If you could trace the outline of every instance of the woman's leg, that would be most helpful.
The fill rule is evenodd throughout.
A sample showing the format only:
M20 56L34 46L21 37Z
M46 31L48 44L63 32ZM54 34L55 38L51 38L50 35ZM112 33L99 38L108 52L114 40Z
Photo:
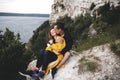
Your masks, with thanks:
M41 53L38 53L37 61L36 66L37 68L41 67L41 66L43 63L43 58L45 51L43 48L40 52Z
M45 52L45 50L43 49L39 52L41 53L38 53L36 66L33 70L33 73L32 78L35 79L40 79L38 77L39 69L42 65L43 63L43 59Z
M56 60L57 60L57 55L54 53L49 51L45 51L43 62L42 69L43 70L45 71L47 68L49 64L50 63Z
M37 60L36 67L31 70L28 70L23 73L31 76L33 76L33 74L37 74L39 71L39 69L37 68L41 67L41 66L43 63L43 59L44 51L46 50L42 49L40 52L39 54L38 52Z
M57 60L57 55L54 53L49 51L45 51L44 57L43 60L42 71L39 72L38 75L39 78L43 78L46 70L49 64L50 63L56 60Z

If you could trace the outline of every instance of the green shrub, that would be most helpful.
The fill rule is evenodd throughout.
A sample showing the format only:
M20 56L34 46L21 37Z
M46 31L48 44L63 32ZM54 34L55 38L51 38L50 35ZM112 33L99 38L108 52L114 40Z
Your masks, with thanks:
M93 3L92 3L90 7L90 10L93 10L96 5Z
M14 80L18 80L18 76L17 78L18 74L19 76L18 71L23 71L25 70L27 65L28 65L28 61L32 60L31 59L31 57L32 53L26 53L25 45L23 44L19 41L20 39L20 35L16 34L18 35L14 35L14 32L12 32L8 29L5 29L7 30L3 33L0 32L0 37L1 35L0 40L0 73L1 71L0 75L0 79L3 80L9 80L7 79ZM6 76L7 74L7 78Z
M117 24L113 25L106 29L106 32L110 33L109 34L109 36L113 36L117 39L119 39L120 38L119 34L120 36L120 22Z
M95 62L93 62L89 61L84 64L87 66L87 70L93 72L97 71L95 70L98 69L98 64Z
M101 21L96 21L94 25L94 29L96 30L98 34L101 33L105 32L106 28L109 27L108 23Z
M97 62L94 62L90 60L93 59L95 61L100 61L99 58L94 56L95 55L91 55L89 56L83 56L79 61L79 67L78 71L79 73L87 71L94 72L98 69L98 65L99 66ZM96 58L97 58L97 59L96 60Z
M85 16L81 15L76 16L75 19L72 19L66 15L63 17L58 17L60 18L56 21L59 22L63 22L65 24L65 28L67 28L71 35L73 39L74 44L73 47L74 50L79 51L85 50L90 48L96 46L107 43L114 41L115 39L119 39L120 38L119 34L120 36L120 26L119 28L120 18L119 16L120 12L120 6L114 7L113 5L111 8L109 3L106 3L106 4L98 9L98 13L102 16L99 16L99 17L95 19L95 18L90 16L89 14L85 14ZM48 31L50 27L49 26L49 21L47 21L41 25L35 32L34 30L34 35L32 36L31 41L30 40L32 47L31 45L31 49L34 51L32 52L38 53L39 51L40 50L46 46L46 42L48 38ZM96 35L91 38L90 39L88 35L89 27L91 24L95 24L93 26L97 32L97 35Z
M120 43L111 43L111 50L118 56L120 56Z
M35 30L33 35L32 38L31 37L29 44L32 46L28 46L35 54L35 55L39 53L40 50L45 48L46 46L46 44L48 40L48 33L50 28L49 21L48 20L44 22L40 27Z
M110 3L109 2L107 3L103 6L101 6L98 10L98 14L102 14L101 15L100 19L101 17L101 21L106 22L110 24L114 24L118 23L118 22L120 19L120 6L114 7L115 6L110 7Z

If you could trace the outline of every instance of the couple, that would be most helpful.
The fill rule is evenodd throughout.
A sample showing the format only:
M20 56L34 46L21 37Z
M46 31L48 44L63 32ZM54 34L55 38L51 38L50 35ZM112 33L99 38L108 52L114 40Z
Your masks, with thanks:
M62 23L56 23L50 31L49 38L50 39L47 45L46 49L40 51L40 53L38 55L37 61L36 68L33 69L33 73L32 78L39 80L44 77L44 76L47 71L47 74L49 70L47 70L49 63L53 62L53 61L57 60L59 61L50 68L50 69L52 68L51 74L52 72L52 76L54 79L54 76L59 68L67 61L70 56L70 52L69 51L71 50L73 43L72 39L70 35L67 30L64 29L64 24ZM38 69L42 66L41 70Z

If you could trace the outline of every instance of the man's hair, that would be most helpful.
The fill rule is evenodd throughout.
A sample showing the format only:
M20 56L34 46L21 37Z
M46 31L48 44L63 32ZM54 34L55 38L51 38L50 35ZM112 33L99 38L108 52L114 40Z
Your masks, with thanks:
M54 25L57 25L57 28L60 29L65 30L64 25L65 24L61 22L58 22Z

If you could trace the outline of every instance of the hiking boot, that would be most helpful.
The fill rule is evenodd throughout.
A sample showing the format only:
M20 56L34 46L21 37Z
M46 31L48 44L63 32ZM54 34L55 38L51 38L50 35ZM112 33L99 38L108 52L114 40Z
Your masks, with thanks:
M38 75L39 79L44 78L45 72L41 71L38 73Z

